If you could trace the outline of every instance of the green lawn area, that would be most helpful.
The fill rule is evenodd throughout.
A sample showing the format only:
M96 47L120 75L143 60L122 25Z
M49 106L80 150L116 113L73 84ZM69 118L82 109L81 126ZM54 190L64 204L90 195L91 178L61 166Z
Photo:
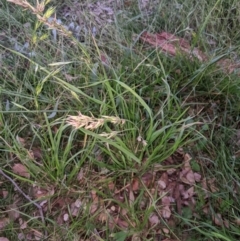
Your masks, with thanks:
M240 0L228 0L203 1L195 0L79 0L53 1L0 0L0 241L35 240L60 241L97 241L101 240L120 241L240 241L240 35Z

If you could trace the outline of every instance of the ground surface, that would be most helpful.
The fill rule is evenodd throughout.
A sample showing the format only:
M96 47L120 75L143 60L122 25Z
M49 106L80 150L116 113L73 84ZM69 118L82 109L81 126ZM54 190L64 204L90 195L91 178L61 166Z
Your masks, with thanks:
M239 40L240 2L219 0L213 3L186 0L92 1L51 1L46 5L24 0L7 1L1 0L0 5L0 208L0 241L15 240L130 240L134 241L147 240L179 241L202 240L221 240L234 241L240 239L240 157L239 153L240 139L239 115L240 111Z

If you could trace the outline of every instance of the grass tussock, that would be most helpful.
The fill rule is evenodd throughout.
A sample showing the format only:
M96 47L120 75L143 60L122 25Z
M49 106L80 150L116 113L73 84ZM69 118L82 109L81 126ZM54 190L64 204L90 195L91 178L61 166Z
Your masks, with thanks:
M240 168L239 99L240 84L239 69L239 0L227 1L219 0L214 2L154 0L142 1L53 1L4 1L0 2L0 196L0 223L1 239L6 240L169 240L189 241L194 240L238 240L240 236L239 172ZM160 39L171 34L174 38L160 44Z

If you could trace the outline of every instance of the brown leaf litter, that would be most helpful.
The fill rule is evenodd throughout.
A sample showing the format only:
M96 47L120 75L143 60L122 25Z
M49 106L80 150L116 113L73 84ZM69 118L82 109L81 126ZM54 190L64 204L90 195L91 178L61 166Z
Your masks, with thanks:
M178 54L182 54L190 58L190 59L194 59L194 58L200 61L201 62L206 62L211 60L211 58L204 52L197 48L196 47L192 48L189 42L185 39L177 36L168 32L155 33L155 34L144 31L140 37L140 39L142 42L150 44L150 46L157 48L158 48L171 56L175 56ZM227 59L221 59L217 62L217 66L222 70L229 74L234 72L235 71L240 69L240 63L235 63L230 59L225 58Z
M199 194L197 190L201 189L205 203L203 209L203 214L210 215L209 202L208 204L209 193L218 191L215 179L208 179L192 169L192 157L181 149L179 150L160 164L155 164L152 169L140 175L134 175L130 181L126 182L120 178L115 181L109 177L109 173L105 174L93 173L89 176L94 177L90 182L86 175L86 171L83 167L78 174L77 187L68 191L67 195L55 196L58 192L57 187L52 186L42 187L35 185L30 190L31 197L41 206L44 213L51 214L59 225L69 226L73 219L77 220L88 206L89 213L94 220L112 230L120 229L126 231L136 227L136 224L128 212L128 207L133 206L141 193L141 200L139 200L139 209L144 215L145 211L152 205L152 196L156 200L155 207L149 216L145 231L143 231L147 235L149 229L160 234L163 240L172 240L170 230L174 230L177 226L178 222L175 217L176 212L182 215L184 208L188 208L197 219L196 207L197 199ZM20 213L18 209L18 203L9 206L9 211L4 217L0 219L0 227L3 228L12 220L18 221L21 233L22 240L36 240L40 239L43 235L39 230L29 230L25 219ZM212 216L212 221L214 225L228 227L230 223L219 212ZM89 194L79 195L79 189L87 185L91 188ZM101 193L106 191L111 193L113 197L105 200ZM34 210L32 216L39 216L39 210ZM0 192L0 195L6 197L7 192ZM167 226L163 225L165 221Z
M107 184L106 189L110 186L113 193L114 193L113 197L115 201L106 203L97 193L96 191L92 191L91 194L92 204L90 210L91 214L96 216L99 221L108 225L112 229L117 227L126 230L135 226L135 222L131 221L128 211L115 204L119 202L127 205L132 206L140 193L144 190L144 195L142 196L139 208L144 211L150 204L151 200L149 193L159 200L156 204L157 209L149 215L147 228L154 228L154 230L161 230L161 233L164 237L169 235L169 229L162 224L161 220L164 219L167 224L172 228L178 224L174 217L174 213L176 212L182 215L183 209L188 207L192 214L198 216L195 213L198 193L196 188L205 190L204 192L208 193L214 190L214 180L203 178L201 174L192 170L192 157L188 154L179 149L176 153L167 159L161 164L155 164L153 171L149 171L139 176L134 176L131 182L121 186L119 181L117 186L110 182ZM217 225L219 225L221 221L218 215L213 217L213 222ZM206 203L205 210L208 216L209 211L208 196L205 196ZM103 190L104 186L99 186L99 190ZM211 191L209 186L203 184L207 182L211 187Z
M23 177L30 178L30 174L27 169L25 165L24 167L24 165L20 163L17 163L13 165L12 169L13 173L18 174L18 175Z

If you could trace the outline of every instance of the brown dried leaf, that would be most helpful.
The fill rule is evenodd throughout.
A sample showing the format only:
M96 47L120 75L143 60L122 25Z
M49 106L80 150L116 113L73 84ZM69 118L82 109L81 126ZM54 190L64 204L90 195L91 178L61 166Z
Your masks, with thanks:
M235 63L230 59L222 59L218 61L217 64L221 69L225 70L225 72L230 74L234 72L235 70L240 68L240 63L238 62L239 63Z
M10 220L9 218L4 217L0 219L0 230L3 230L5 227L6 226L9 224Z
M180 38L170 33L166 32L162 32L159 34L151 34L147 32L145 32L141 35L140 39L145 42L146 42L155 47L158 47L165 52L173 56L174 56L179 52L187 54L190 58L191 59L193 55L195 57L201 61L205 61L208 59L207 55L203 53L203 52L196 48L194 48L192 52L189 42L182 38Z
M0 237L0 241L8 241L10 240L4 237Z
M71 204L71 208L70 211L71 209L71 214L73 217L77 217L79 213L79 207L76 207L74 203Z
M183 199L187 199L192 198L195 193L194 192L194 187L190 187L188 190L184 191L181 193L183 197Z
M44 234L37 230L33 229L33 232L35 240L42 240L44 238Z
M223 226L223 220L221 214L217 213L216 215L213 215L212 219L213 217L213 222L218 226Z
M167 187L169 180L168 181L168 176L166 172L164 172L161 176L159 181L157 182L159 187L163 190Z
M170 229L164 228L162 230L165 234L169 234L170 231L168 230Z
M115 222L120 228L127 229L129 225L128 224L127 222L123 220L118 217L116 219L115 217Z
M25 221L21 218L19 218L20 229L26 229L27 227L27 222Z
M132 189L134 192L139 190L139 179L138 178L134 178L132 182Z
M164 181L160 180L157 182L159 188L163 190L165 189L167 185L166 184Z
M105 223L108 219L108 214L107 213L103 213L103 212L99 214L98 219L100 222Z
M99 197L97 196L97 192L94 190L92 190L91 193L91 195L93 202L97 203L99 201Z
M14 165L12 168L12 169L14 173L19 175L20 176L28 178L30 178L30 174L25 166L19 163L15 164Z
M200 182L201 180L201 175L198 173L194 173L194 178L196 182Z
M36 147L32 147L32 149L30 151L31 155L32 153L33 159L40 160L42 159L42 150L41 149Z
M151 185L153 179L153 175L150 173L145 173L141 178L142 181L145 186L148 187Z
M113 218L109 218L108 226L110 230L112 230L116 227L116 223L114 219Z
M162 212L162 216L167 219L171 217L171 211L169 207L170 206L164 206L161 211Z
M165 206L169 206L171 202L172 199L170 197L166 196L165 196L160 200L162 201L162 205Z
M49 187L48 189L37 186L34 186L32 192L33 190L33 196L37 199L41 200L41 201L40 205L43 206L47 201L55 192L54 188L53 187ZM58 199L56 199L55 202L58 202Z
M191 184L194 185L195 183L195 177L193 171L191 171L191 170L187 173L186 178L191 186Z
M167 174L170 175L171 175L176 172L176 169L175 168L171 168L167 170Z
M14 221L20 217L20 214L17 206L14 202L13 204L7 206L7 210L8 216L10 220Z
M25 235L23 233L19 233L18 236L18 240L26 240Z
M207 180L207 182L208 184L211 192L217 192L219 190L216 186L215 183L216 179L215 178L211 178L213 179Z
M98 210L99 206L97 203L92 203L90 207L90 213L93 214Z
M91 195L93 202L90 207L90 213L92 214L96 212L101 206L102 199L98 197L97 192L94 190L92 190L91 193Z
M159 223L160 223L160 221L158 215L156 213L152 213L149 218L150 219L148 219L151 225L153 226Z

